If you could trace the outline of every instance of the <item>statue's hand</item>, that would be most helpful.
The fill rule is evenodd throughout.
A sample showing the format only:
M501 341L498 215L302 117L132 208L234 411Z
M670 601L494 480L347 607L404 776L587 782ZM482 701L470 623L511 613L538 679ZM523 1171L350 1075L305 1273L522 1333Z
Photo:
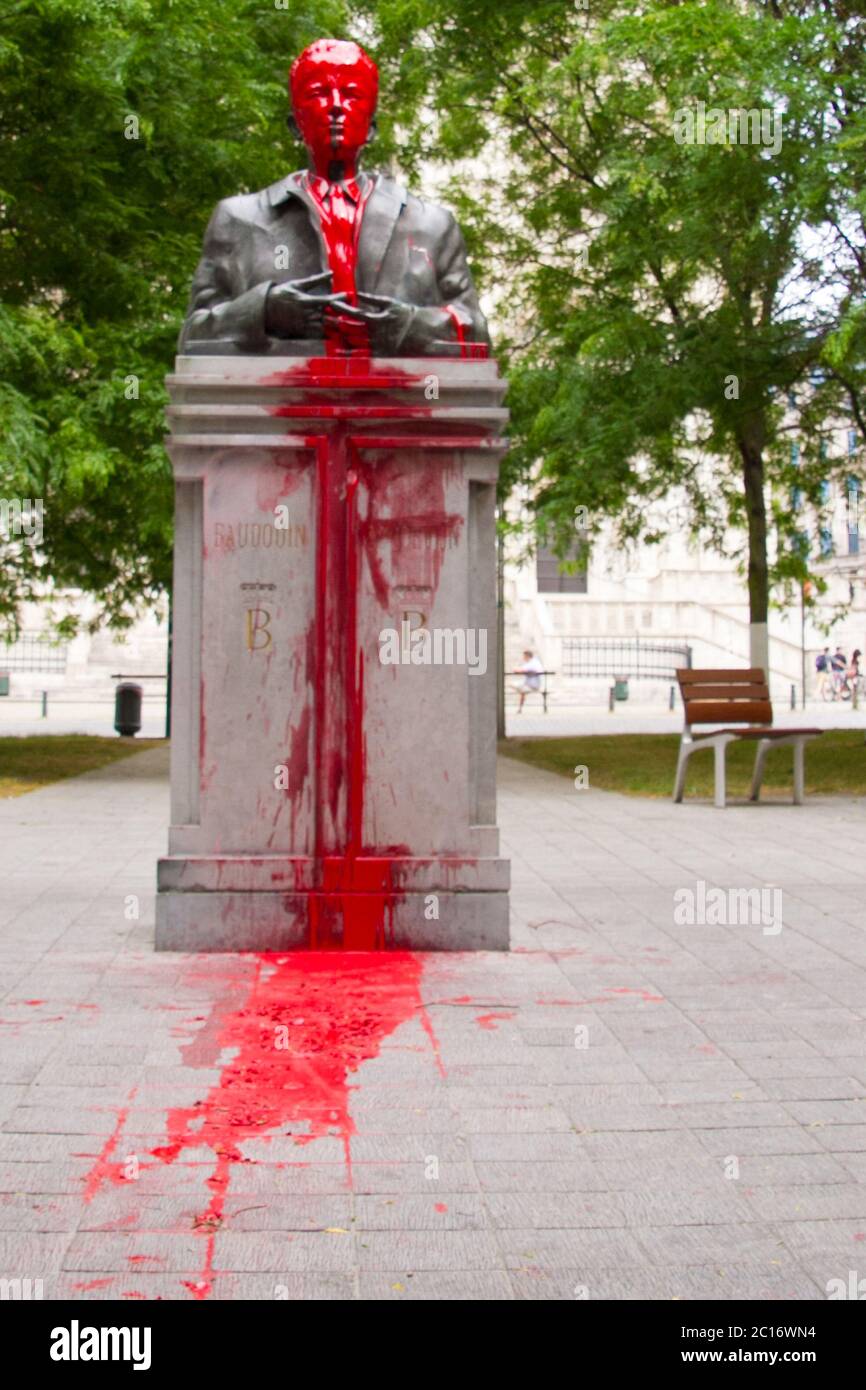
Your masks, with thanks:
M390 297L359 292L357 296L358 303L354 306L348 306L341 311L365 323L367 327L373 352L388 355L411 349L412 327L418 311L416 307Z
M345 308L345 295L328 293L332 283L330 271L305 278L274 285L269 290L266 298L265 327L269 335L285 338L321 338L324 333L324 313L330 304L341 309Z

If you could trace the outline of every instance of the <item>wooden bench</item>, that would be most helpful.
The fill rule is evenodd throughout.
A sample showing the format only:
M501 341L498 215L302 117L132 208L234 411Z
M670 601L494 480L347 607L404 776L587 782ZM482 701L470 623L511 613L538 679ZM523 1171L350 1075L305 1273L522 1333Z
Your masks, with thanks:
M824 731L816 728L772 728L772 706L765 676L761 667L744 670L680 668L676 672L685 711L685 725L680 745L674 791L674 802L682 802L688 759L695 751L709 746L713 748L715 761L715 806L726 806L726 749L729 743L742 739L758 741L750 795L752 801L758 801L767 753L772 746L791 745L794 751L793 800L798 806L804 802L804 751L806 743ZM705 733L692 733L695 725L725 725Z

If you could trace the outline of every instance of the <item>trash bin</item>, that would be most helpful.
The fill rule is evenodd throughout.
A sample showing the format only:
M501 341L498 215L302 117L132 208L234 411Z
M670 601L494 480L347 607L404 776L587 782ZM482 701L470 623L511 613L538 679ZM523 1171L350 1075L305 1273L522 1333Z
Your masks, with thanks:
M624 701L628 699L629 695L629 691L628 678L623 676L615 676L614 697L616 701Z
M141 728L142 687L135 683L127 681L118 684L116 690L114 727L120 736L134 736Z
M10 675L8 671L0 671L0 697L6 696L8 697L10 693Z

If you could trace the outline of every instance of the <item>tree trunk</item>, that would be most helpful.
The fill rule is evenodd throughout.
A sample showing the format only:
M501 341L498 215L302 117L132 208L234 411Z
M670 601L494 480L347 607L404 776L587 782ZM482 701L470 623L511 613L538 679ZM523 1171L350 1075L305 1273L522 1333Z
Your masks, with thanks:
M748 563L748 583L750 618L750 666L762 668L769 681L768 621L769 591L767 549L767 521L764 488L763 446L765 434L763 416L757 415L746 421L738 440L743 466L744 491L746 500L749 550Z

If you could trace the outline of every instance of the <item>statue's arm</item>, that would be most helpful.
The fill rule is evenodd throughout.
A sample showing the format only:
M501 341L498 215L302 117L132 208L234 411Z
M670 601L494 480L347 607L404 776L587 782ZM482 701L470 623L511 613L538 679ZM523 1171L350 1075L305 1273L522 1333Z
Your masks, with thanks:
M237 223L224 202L217 205L206 230L201 258L194 276L187 315L180 336L179 351L183 352L191 340L229 340L245 351L265 351L268 345L265 323L266 301L271 282L263 282L239 293L233 269L238 260Z
M415 308L397 349L404 354L436 352L442 345L466 342L489 344L489 335L486 320L480 308L468 264L464 239L455 218L447 212L442 233L435 244L435 263L439 304Z
M468 265L465 243L456 219L449 214L437 266L438 284L444 307L461 323L466 340L489 344L489 335L486 319L481 310ZM457 336L456 323L453 330L453 336Z

